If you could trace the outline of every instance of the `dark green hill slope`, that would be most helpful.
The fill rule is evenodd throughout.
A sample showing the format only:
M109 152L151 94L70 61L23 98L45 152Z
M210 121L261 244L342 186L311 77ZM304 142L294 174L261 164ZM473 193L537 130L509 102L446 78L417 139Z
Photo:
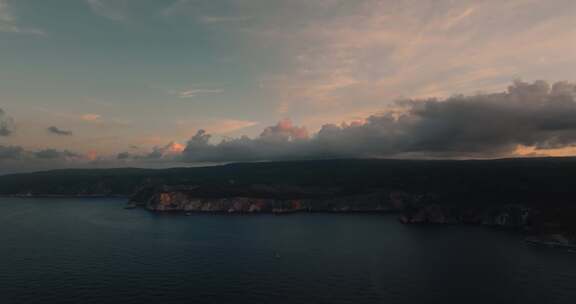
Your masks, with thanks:
M344 193L361 193L375 188L387 190L426 194L432 194L444 203L457 203L464 200L467 204L480 203L484 204L521 202L531 204L571 204L576 195L576 158L527 158L523 159L477 160L337 160L241 163L210 167L165 169L159 170L133 168L60 170L0 176L0 195L130 195L143 186L150 185L233 185L237 186L259 184L338 188Z

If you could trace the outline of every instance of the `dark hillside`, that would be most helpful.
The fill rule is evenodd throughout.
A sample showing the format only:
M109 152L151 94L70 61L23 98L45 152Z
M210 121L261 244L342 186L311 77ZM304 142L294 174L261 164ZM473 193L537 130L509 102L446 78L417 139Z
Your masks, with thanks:
M271 185L290 185L308 187L338 188L343 193L355 194L377 189L430 195L440 202L447 204L494 204L511 203L569 205L576 196L576 158L527 158L523 159L482 160L336 160L242 163L200 168L180 168L157 170L128 168L124 169L74 170L61 170L0 176L0 195L131 195L140 187L154 185L201 185L212 186L233 185L237 187L256 184Z

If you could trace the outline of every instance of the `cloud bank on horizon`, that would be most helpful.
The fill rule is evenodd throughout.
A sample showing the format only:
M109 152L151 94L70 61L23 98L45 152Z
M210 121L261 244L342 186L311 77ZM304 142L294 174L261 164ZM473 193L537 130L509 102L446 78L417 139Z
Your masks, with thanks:
M456 157L461 158L514 156L519 146L533 147L540 151L576 146L576 83L558 82L551 85L541 80L531 83L516 81L507 92L467 96L459 95L444 100L432 98L403 100L396 103L398 107L396 111L371 115L363 122L337 125L326 124L315 134L309 137L305 128L292 125L290 121L282 121L278 125L265 129L258 138L243 137L225 140L215 144L209 143L210 135L202 129L191 138L182 154L183 161L243 161L338 158L397 157Z
M114 156L93 157L72 151L49 148L29 150L19 146L0 145L0 163L5 164L32 166L37 164L76 167L98 164L110 167L127 165L142 166L152 163L158 164L217 163L240 161L271 161L305 159L350 158L491 158L520 156L521 152L531 148L532 154L546 155L549 151L576 148L576 83L564 82L548 83L544 81L527 82L515 81L505 92L473 95L456 95L445 99L431 98L397 100L394 108L371 115L362 121L339 124L326 123L315 133L309 132L306 127L294 125L288 118L266 128L256 137L241 136L214 142L209 132L203 129L198 130L185 145L174 142L155 147L149 152L133 151L121 152ZM0 129L5 129L4 136L12 135L13 120L1 111ZM49 132L62 136L71 136L71 132L48 126Z
M394 110L372 115L361 122L323 125L319 131L310 135L306 128L294 125L290 120L282 120L276 125L265 128L257 138L251 138L246 136L224 139L217 143L211 142L211 135L203 129L199 130L188 142L185 148L176 150L170 148L174 143L154 149L150 154L134 155L125 152L118 155L118 159L126 160L161 159L166 158L187 162L216 162L340 158L371 158L394 157L428 158L432 157L453 158L488 158L518 156L518 147L529 147L544 154L548 151L576 146L576 84L567 82L557 82L551 85L544 81L527 82L515 81L506 92L466 96L458 95L445 99L408 99L397 101Z

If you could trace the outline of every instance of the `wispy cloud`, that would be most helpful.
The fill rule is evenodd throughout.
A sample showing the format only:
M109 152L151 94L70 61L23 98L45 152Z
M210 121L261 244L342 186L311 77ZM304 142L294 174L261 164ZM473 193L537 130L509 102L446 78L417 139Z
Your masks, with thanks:
M453 15L449 16L447 16L443 25L439 26L445 30L446 30L450 29L456 26L472 15L474 12L475 8L471 7L464 9L463 11L461 10L456 11Z
M95 113L87 113L69 112L64 110L34 106L30 108L50 116L60 119L64 119L67 121L76 123L77 122L84 122L97 123L101 124L105 123L108 125L123 125L125 126L131 124L131 121L126 120L112 117L104 117L103 115Z
M215 134L221 135L225 135L231 133L254 126L260 124L256 121L249 120L231 119L208 119L203 121L199 121L197 120L182 120L176 121L176 125L180 128L187 130L196 128L197 129L201 127L206 129Z
M234 23L248 21L252 19L252 17L248 16L200 16L198 20L202 23L209 24L230 23Z
M14 13L8 3L8 0L0 0L0 32L15 33L27 34L40 35L45 35L44 31L36 28L24 27L18 24L17 16Z
M258 122L254 121L241 120L231 119L224 119L220 120L216 120L209 126L211 131L217 134L227 134L257 125L258 125Z
M127 19L127 17L123 10L117 5L123 5L124 1L122 0L85 0L85 1L93 12L98 15L115 21L122 21Z
M187 90L175 91L174 90L169 92L171 95L175 95L181 98L191 98L195 97L199 95L210 94L216 94L224 92L224 90L222 89L185 89Z
M179 12L187 5L188 5L190 1L188 0L176 0L176 1L166 7L161 11L161 15L166 17L171 16L178 13Z
M80 117L81 120L91 122L95 122L100 121L100 120L102 116L98 114L90 113L86 114L82 114Z
M402 1L365 0L347 2L345 15L341 14L343 1L323 1L323 12L334 12L318 14L319 9L306 11L313 1L293 3L302 14L288 17L285 10L270 11L265 22L257 22L241 29L254 47L281 48L283 55L277 57L284 68L266 71L263 77L264 89L275 95L280 114L315 115L320 112L346 112L352 108L382 105L382 100L392 100L405 96L435 96L446 97L455 93L471 93L505 88L507 82L520 76L535 80L544 76L570 80L575 74L565 68L567 64L576 64L576 22L574 16L576 2L570 0L532 1L475 1L471 0L453 1L438 0Z
M205 11L206 8L211 6L197 1L183 0L177 0L162 10L161 13L164 17L168 17L178 15L188 16L200 23L205 24L218 24L239 23L248 21L253 19L253 17L246 15L222 14L222 15L210 10ZM232 4L229 2L225 2L220 5L226 6ZM238 7L238 3L234 3L233 7Z

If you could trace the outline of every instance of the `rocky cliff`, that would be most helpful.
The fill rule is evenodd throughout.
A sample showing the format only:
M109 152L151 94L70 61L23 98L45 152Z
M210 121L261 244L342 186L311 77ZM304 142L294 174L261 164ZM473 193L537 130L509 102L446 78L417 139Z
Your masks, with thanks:
M362 212L369 213L398 212L400 222L407 224L480 225L523 231L534 235L532 243L551 243L542 241L551 235L560 235L570 241L562 246L576 246L576 231L573 220L576 216L576 209L563 207L554 209L516 203L512 204L489 204L477 205L445 203L434 193L409 193L404 191L376 188L354 193L349 193L339 188L327 188L280 185L248 185L236 186L228 185L193 185L142 187L131 199L130 207L142 207L155 212L217 213L240 214L257 214L261 213L286 214L301 212L326 212L345 213Z
M472 208L452 206L445 206L433 203L429 204L424 203L417 206L409 206L404 209L400 221L406 224L469 224L494 226L526 229L533 225L538 214L538 212L526 206L518 204L510 204L496 207Z
M337 189L321 188L306 188L291 186L269 186L254 185L240 188L233 187L169 186L158 187L156 190L142 189L132 199L133 204L141 206L152 211L216 212L237 213L281 213L304 212L386 212L399 210L398 202L400 199L393 194L376 190L367 193L347 194L338 193Z
M398 212L400 221L406 224L465 224L495 226L519 229L530 229L543 226L547 222L558 222L559 215L546 213L542 209L522 204L497 204L493 205L447 204L432 193L410 193L398 190L372 189L354 193L347 193L338 188L305 187L290 185L245 185L241 186L227 185L183 185L175 186L144 187L135 193L131 200L132 206L140 206L152 211L210 212L241 213L281 213L304 212Z

